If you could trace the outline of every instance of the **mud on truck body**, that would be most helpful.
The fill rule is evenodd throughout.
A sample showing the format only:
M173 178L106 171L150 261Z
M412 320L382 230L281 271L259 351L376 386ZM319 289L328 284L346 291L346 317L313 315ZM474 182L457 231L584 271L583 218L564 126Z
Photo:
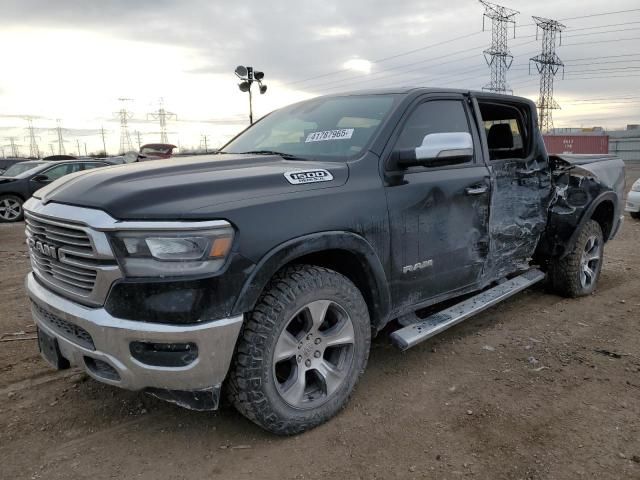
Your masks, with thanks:
M26 281L43 357L58 369L78 365L96 380L128 389L143 390L180 405L204 410L217 408L223 393L248 419L277 434L294 434L328 420L343 407L366 367L371 338L386 327L397 346L406 349L545 278L551 291L571 297L586 295L595 289L602 265L604 243L615 236L622 220L623 162L615 157L548 156L538 129L534 103L522 98L456 90L419 88L369 91L316 98L275 111L240 134L215 155L118 166L77 174L46 187L26 204L26 231L33 269ZM426 316L425 308L457 298L458 303Z

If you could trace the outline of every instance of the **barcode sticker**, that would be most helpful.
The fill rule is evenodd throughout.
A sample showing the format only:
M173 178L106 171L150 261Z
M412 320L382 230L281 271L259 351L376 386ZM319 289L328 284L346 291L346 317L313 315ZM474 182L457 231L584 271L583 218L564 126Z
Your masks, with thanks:
M317 142L321 141L340 140L351 139L354 132L353 128L349 129L341 129L325 131L317 132L310 133L306 138L305 143Z

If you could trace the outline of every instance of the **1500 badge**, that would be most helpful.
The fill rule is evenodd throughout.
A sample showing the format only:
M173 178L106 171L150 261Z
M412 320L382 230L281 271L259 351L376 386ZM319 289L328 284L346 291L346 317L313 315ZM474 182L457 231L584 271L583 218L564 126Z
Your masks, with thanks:
M312 183L332 181L334 177L330 172L324 169L316 169L314 170L304 170L285 172L284 175L288 182L294 185Z

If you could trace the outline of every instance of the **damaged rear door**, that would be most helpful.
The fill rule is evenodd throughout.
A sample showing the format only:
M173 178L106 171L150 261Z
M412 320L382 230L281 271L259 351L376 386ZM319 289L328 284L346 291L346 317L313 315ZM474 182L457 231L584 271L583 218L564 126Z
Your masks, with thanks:
M489 223L490 241L490 251L485 278L489 281L500 279L507 275L527 268L546 225L551 191L551 181L548 158L536 123L535 104L488 95L478 96L474 101L476 114L481 120L481 136L488 166L491 172L492 192Z

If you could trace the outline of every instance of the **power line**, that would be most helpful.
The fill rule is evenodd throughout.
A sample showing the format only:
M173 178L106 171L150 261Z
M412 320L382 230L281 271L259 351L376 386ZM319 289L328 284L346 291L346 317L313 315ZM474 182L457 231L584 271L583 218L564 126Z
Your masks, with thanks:
M375 60L370 63L377 64L405 56L439 46L444 45L475 36L483 32L478 31L445 40L418 48L402 52ZM309 82L318 79L324 78L335 75L352 72L346 68L341 68L333 71L296 80L282 84L284 86L294 85ZM560 21L582 19L596 17L612 15L623 13L627 13L640 11L640 8L636 9L631 9L608 12L604 12L574 17L561 18ZM625 23L580 28L574 31L581 30L603 28L610 26L616 26L636 23L638 22L629 22ZM521 25L518 27L522 28L537 25L534 23Z
M472 37L481 33L483 33L479 31L431 44L418 48L378 59L370 62L373 64L383 63L383 62L409 55L414 53L450 43ZM347 72L351 72L351 70L347 68L343 68L328 73L317 75L294 81L282 84L285 86L308 82L316 79L328 77L329 76Z
M424 59L406 64L397 65L369 74L360 74L352 78L334 80L316 85L310 88L315 90L319 88L324 92L328 92L350 86L359 84L363 81L367 83L400 76L416 72L424 71L428 67L428 69L477 57L475 55L471 55L435 64L407 70L402 70L406 67L429 63L433 61L472 51L476 51L478 47L472 47L465 49L456 51L436 57ZM630 56L639 54L632 54L628 55L617 55L602 57L589 57L583 59L613 58ZM534 43L534 41L525 41L513 45L514 48ZM394 73L386 75L382 75L383 73L400 70ZM537 35L526 36L520 38L535 38ZM461 71L462 74L478 69L474 69ZM598 32L599 33L612 33L617 30ZM535 52L528 52L520 55L525 56ZM328 85L336 85L329 88L322 88ZM393 85L398 84L395 81ZM519 65L514 68L518 69ZM453 75L446 75L448 77Z

